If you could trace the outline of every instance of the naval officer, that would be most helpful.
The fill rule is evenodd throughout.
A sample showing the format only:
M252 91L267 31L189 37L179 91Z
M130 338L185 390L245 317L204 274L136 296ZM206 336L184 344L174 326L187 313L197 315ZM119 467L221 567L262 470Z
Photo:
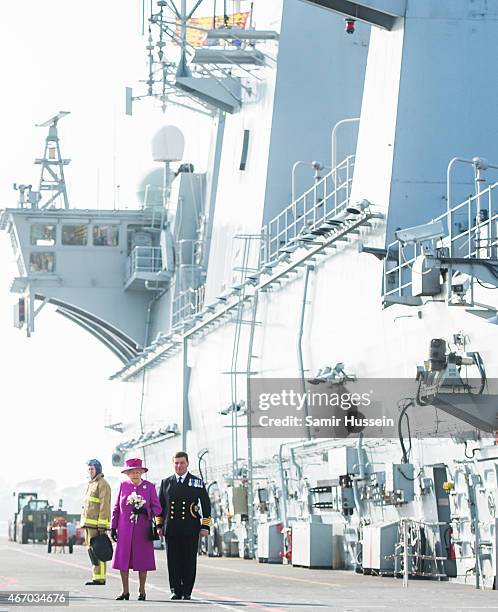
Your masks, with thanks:
M190 599L195 580L199 537L209 535L211 505L206 489L202 480L188 471L189 460L186 452L178 452L173 456L174 474L161 482L159 493L159 499L162 510L162 515L159 521L161 525L158 529L158 533L165 536L170 587L173 591L172 600Z

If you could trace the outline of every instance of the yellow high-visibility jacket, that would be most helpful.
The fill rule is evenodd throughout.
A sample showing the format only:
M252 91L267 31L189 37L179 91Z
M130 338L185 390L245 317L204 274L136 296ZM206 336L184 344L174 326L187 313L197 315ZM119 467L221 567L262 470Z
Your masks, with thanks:
M110 486L104 478L103 474L99 473L88 484L85 496L82 514L81 517L80 526L85 527L106 529L110 529L111 507L111 490Z

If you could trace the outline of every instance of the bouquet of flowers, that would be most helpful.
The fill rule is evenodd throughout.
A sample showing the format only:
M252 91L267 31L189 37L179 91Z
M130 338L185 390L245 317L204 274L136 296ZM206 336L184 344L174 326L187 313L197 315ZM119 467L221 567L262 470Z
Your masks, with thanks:
M147 512L145 508L146 500L142 496L138 494L134 490L127 498L126 505L132 505L132 512L130 518L131 522L137 523L138 517L141 514L146 514Z

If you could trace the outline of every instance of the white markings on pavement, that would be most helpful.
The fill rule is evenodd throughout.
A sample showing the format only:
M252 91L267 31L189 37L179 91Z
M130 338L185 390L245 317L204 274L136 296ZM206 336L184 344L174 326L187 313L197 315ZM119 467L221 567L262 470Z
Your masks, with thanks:
M219 608L231 610L236 612L240 612L241 604L248 607L255 608L266 611L271 610L271 612L285 612L285 610L274 608L270 608L262 606L254 602L247 602L218 595L213 592L208 594L218 599L225 599L229 601L237 602L239 605L237 608L220 602L206 599L197 598L193 600L202 603ZM35 553L15 547L7 546L5 548L14 552L18 552L29 556L71 567L88 571L90 567L72 562L66 561L52 557ZM170 590L155 585L147 581L147 588L170 594ZM106 575L115 579L120 579L119 575L110 572ZM140 583L136 580L131 578L130 582L136 584ZM240 572L244 574L249 572Z
M273 580L278 577L274 574L266 574L259 572L235 569L233 568L217 567L215 568L199 561L198 564L199 565L213 571L221 571L252 575ZM284 580L296 582L301 582L328 587L339 587L342 586L336 583L319 581L308 579L286 576L280 576L279 574L278 579L280 581Z

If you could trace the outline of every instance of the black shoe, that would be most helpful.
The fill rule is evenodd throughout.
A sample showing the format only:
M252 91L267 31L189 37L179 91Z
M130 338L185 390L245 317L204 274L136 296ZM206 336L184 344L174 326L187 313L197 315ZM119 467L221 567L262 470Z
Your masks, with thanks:
M191 600L191 595L183 595L183 599L186 600Z
M85 583L85 585L105 585L106 583L106 581L104 580L93 580Z
M130 594L128 593L122 593L121 595L116 598L116 600L129 600Z
M146 599L146 593L139 593L138 600L141 601L145 601Z
M169 598L172 600L180 600L182 599L182 595L180 595L175 593Z

